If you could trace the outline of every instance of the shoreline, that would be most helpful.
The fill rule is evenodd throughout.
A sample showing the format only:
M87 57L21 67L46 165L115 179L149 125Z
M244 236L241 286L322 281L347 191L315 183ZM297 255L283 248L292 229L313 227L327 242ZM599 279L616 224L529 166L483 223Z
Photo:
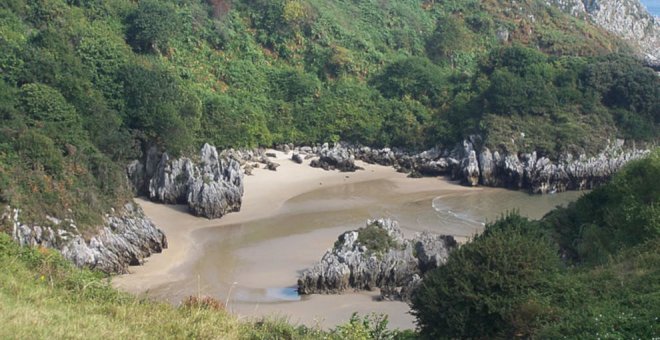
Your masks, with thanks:
M294 291L300 271L313 266L344 231L362 227L368 218L389 217L399 221L406 237L423 230L454 236L461 244L482 230L484 224L459 214L466 206L482 220L493 218L515 204L529 205L528 213L547 211L558 200L565 200L564 196L536 196L531 201L544 204L545 208L527 204L529 194L500 188L462 186L443 177L410 178L389 166L367 164L358 160L355 164L365 169L354 172L327 171L309 166L310 159L299 165L282 152L269 150L278 156L271 161L279 163L278 172L256 167L252 176L245 176L242 210L213 220L190 215L186 205L166 205L137 198L145 213L168 236L169 248L148 258L144 265L129 268L130 273L114 277L112 283L114 287L126 292L176 304L190 295L208 295L225 303L228 311L242 319L283 318L291 323L328 329L348 321L354 311L364 316L373 313L389 315L390 328L415 328L409 305L400 301L379 301L379 291L348 291L339 295L307 295L299 297ZM435 198L443 198L441 210L435 208Z
M356 184L373 181L384 180L392 184L391 190L397 194L418 194L422 196L430 196L438 191L457 192L479 191L484 189L460 186L443 178L430 177L420 178L408 178L407 174L397 172L392 166L373 165L356 160L356 164L365 169L352 172L328 171L308 166L311 160L306 160L301 164L294 163L289 156L279 151L269 150L278 156L270 159L280 164L276 172L262 168L253 169L253 175L245 177L245 190L241 211L228 214L219 219L211 220L191 215L183 205L176 206L154 203L141 197L134 200L143 207L146 215L167 235L169 247L161 253L152 255L143 265L129 268L129 273L113 277L112 281L113 287L138 295L144 295L156 290L167 291L163 295L171 294L172 298L166 298L169 302L178 303L176 296L183 292L177 291L168 291L168 284L186 279L190 280L191 264L200 257L205 232L219 228L226 228L249 222L284 216L290 212L282 211L283 205L288 201L316 190L334 187L347 184ZM288 307L303 305L317 299L316 303L337 303L344 305L352 299L370 301L374 299L374 292L358 292L335 296L306 296L298 303L288 303ZM251 313L244 308L239 308L241 317L252 316L272 309L273 313L267 315L276 315L279 309L273 308L273 304L265 303L259 313ZM324 237L336 238L340 234L333 230L325 233ZM317 251L322 255L327 247L320 247ZM388 302L392 304L405 304L401 302ZM295 312L297 307L287 308Z

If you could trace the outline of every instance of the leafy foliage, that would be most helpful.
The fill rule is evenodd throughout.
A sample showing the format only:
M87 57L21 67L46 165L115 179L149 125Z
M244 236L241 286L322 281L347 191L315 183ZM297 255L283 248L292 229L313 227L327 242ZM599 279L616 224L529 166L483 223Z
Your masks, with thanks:
M489 337L526 337L557 338L610 337L614 338L651 337L659 333L657 318L660 300L657 293L660 288L660 241L658 203L660 189L653 180L658 174L660 153L656 150L649 158L630 164L608 184L584 196L566 208L556 209L539 221L529 221L515 214L510 214L487 226L483 233L451 254L446 264L429 273L414 293L412 308L422 335L432 338ZM571 266L560 265L562 260Z
M92 202L85 216L101 215L126 198L121 166L153 145L175 154L185 154L207 141L221 147L267 146L282 142L313 143L340 140L371 145L421 149L437 145L452 146L467 134L480 133L489 147L514 152L536 150L551 156L565 151L594 153L609 139L618 137L657 140L660 79L628 55L623 45L586 23L527 1L515 7L489 1L326 1L316 0L110 1L10 0L0 5L0 118L2 122L2 197L14 206L37 212L36 196L48 202L46 210L63 214L77 202ZM26 174L24 180L7 180L12 173ZM112 179L112 183L101 183L98 178ZM622 55L602 56L615 51ZM537 21L524 19L533 14Z
M539 322L539 318L550 317L551 311L544 298L534 293L548 288L559 267L559 260L553 247L547 240L526 226L530 222L516 214L511 214L486 228L486 232L451 254L448 263L429 273L413 298L412 309L422 333L434 338L477 337L508 337L524 335Z
M376 224L371 224L358 230L358 235L357 242L366 247L371 254L381 254L385 253L391 248L396 246L395 240L389 235L387 231Z

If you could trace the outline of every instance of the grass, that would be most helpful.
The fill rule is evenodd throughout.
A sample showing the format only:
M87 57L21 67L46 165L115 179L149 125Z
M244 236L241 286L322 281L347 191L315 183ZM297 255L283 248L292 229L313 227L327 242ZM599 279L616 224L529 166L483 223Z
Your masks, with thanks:
M87 339L125 338L144 339L194 338L203 339L389 339L411 337L411 332L386 331L387 320L382 317L353 317L350 322L329 331L292 325L283 319L266 319L255 322L242 322L224 310L222 303L208 298L191 298L178 307L169 304L136 298L118 291L111 287L107 278L98 273L75 268L54 251L41 248L37 249L19 247L5 233L0 233L0 262L2 266L0 279L0 339L42 339L46 338Z

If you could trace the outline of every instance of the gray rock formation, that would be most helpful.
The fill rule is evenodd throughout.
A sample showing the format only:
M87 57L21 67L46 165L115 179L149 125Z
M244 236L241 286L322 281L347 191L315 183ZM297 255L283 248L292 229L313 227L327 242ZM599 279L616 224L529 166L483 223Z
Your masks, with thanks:
M303 272L298 281L298 289L301 294L337 294L350 289L357 290L369 290L380 288L382 297L407 300L410 296L411 291L425 273L446 261L450 252L458 246L456 242L452 236L443 236L426 233L417 234L413 239L405 239L396 221L385 219L367 221L367 225L375 226L384 230L394 242L394 246L381 253L375 253L357 240L362 229L343 233L338 239L333 248L325 253L320 262L313 267Z
M319 153L320 159L311 161L309 166L322 168L325 170L339 170L343 172L352 172L361 169L355 165L355 157L350 153L348 149L337 145L331 149L325 143Z
M127 203L121 211L105 217L103 226L89 240L83 237L73 221L61 221L51 218L52 226L32 226L20 223L20 210L7 207L0 216L0 222L11 226L13 239L23 246L42 246L48 248L58 249L66 259L72 261L75 265L99 270L108 273L128 273L128 265L138 265L143 263L144 259L154 253L158 253L167 247L167 241L165 236L144 214L140 207L132 203Z
M564 154L555 161L545 157L538 157L536 153L503 153L492 151L484 146L480 136L471 136L450 151L435 148L419 153L411 153L397 149L386 148L380 149L342 144L337 144L330 148L326 144L318 148L306 147L294 148L296 152L308 156L315 155L321 158L312 161L312 166L321 167L328 170L337 168L332 165L345 159L350 159L352 164L349 169L354 165L354 160L360 160L372 164L392 166L400 172L410 173L410 177L450 175L453 179L470 186L480 185L528 190L532 193L550 193L571 190L591 189L605 182L628 162L646 156L650 151L646 149L624 148L624 140L619 140L614 144L604 147L602 152L592 158L582 154L576 157L570 154Z
M148 182L148 191L146 192L151 200L171 204L187 204L191 213L208 218L218 218L230 212L239 211L242 203L243 187L243 173L240 160L250 159L254 158L253 154L240 154L232 150L220 157L215 147L205 144L200 151L199 160L194 163L192 159L184 157L172 160L166 152L161 155L158 164L154 167L149 159L154 157L149 152L145 165L136 160L128 165L127 172L130 180L136 187L135 191L140 192L140 184ZM155 168L151 171L147 170L150 166Z
M660 67L660 19L653 16L646 10L639 0L548 0L549 4L554 5L575 16L586 18L606 30L611 32L629 42L632 46L637 48L648 63Z
M298 164L302 164L303 162L303 157L298 153L293 153L291 158L294 162Z

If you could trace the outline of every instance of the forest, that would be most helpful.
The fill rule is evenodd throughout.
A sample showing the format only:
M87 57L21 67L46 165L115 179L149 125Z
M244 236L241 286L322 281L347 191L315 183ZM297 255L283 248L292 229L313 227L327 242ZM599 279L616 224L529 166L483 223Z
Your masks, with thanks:
M3 0L0 4L0 205L21 208L21 220L27 224L48 225L47 216L75 221L83 235L102 225L103 216L134 197L125 175L125 165L153 146L174 155L189 155L206 142L221 148L269 147L281 143L309 144L340 141L377 147L387 146L419 151L436 146L449 148L470 135L479 134L490 149L514 153L534 151L553 160L566 153L594 155L617 137L651 145L657 143L660 130L660 76L642 63L624 42L593 25L546 5L544 1L454 0ZM647 159L632 163L610 182L567 207L557 209L535 222L511 212L486 227L485 232L450 255L448 263L428 275L413 298L412 308L420 331L388 332L385 319L355 316L349 323L327 331L292 326L280 320L241 324L211 301L189 300L179 307L143 300L114 290L102 274L76 269L53 250L20 248L0 231L0 319L20 315L34 322L1 327L0 337L152 337L307 338L560 338L657 338L660 312L660 206L660 155L656 149ZM523 135L524 143L512 143L512 138Z
M250 0L169 1L89 0L6 0L0 6L0 201L23 208L26 218L37 223L43 212L59 218L72 218L85 227L98 224L102 214L132 196L124 180L123 165L154 145L175 155L189 153L207 142L222 148L268 146L280 143L306 144L343 141L373 146L394 146L417 151L434 146L450 147L469 134L481 134L489 148L512 152L535 151L553 158L565 152L593 154L615 138L657 141L660 106L660 79L632 55L626 44L598 28L531 0L508 10L496 1L456 0L439 2L415 0L390 1ZM525 134L525 144L512 145L511 137Z

